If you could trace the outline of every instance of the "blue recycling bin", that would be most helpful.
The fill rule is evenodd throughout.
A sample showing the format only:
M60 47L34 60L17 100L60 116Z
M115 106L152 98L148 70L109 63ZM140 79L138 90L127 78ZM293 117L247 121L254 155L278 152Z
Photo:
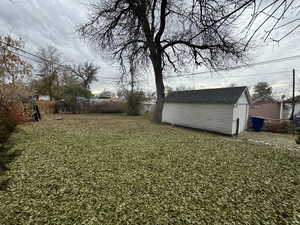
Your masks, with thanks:
M260 132L262 129L264 125L264 120L266 119L259 117L252 117L252 126L256 132Z
M296 116L294 119L294 124L295 128L300 128L300 116Z

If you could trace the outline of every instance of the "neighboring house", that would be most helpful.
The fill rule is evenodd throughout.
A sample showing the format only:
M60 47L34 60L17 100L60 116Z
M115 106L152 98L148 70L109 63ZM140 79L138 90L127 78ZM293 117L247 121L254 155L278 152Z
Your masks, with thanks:
M252 117L262 117L268 119L278 120L283 119L283 105L282 103L271 98L258 98L260 99L255 99L250 106L249 111L249 116Z
M283 100L284 108L283 112L284 114L284 119L290 119L290 118L292 111L292 98L290 98L288 99L284 101ZM300 115L300 95L296 96L295 97L295 106L294 115L297 116L295 115Z
M231 135L239 134L244 131L247 127L248 114L250 101L250 95L247 87L232 87L228 88L208 89L199 90L181 91L172 92L168 95L165 100L162 117L162 121L166 123L188 127L220 133Z
M77 97L76 98L76 102L79 103L86 103L90 102L90 99L85 97L81 97L79 96Z
M36 95L36 99L39 101L50 101L50 96L48 95Z
M151 113L155 111L155 106L156 106L155 102L151 101L146 101L142 103L141 106L141 113Z
M141 113L150 113L154 112L155 108L155 104L147 103L142 103L141 109Z
M155 111L156 102L156 98L152 97L154 98L149 98L146 100L142 102L141 107L141 113L151 113Z
M121 103L126 102L126 99L122 97L114 97L110 98L94 98L90 99L90 102L95 104L100 103L114 102L118 102Z

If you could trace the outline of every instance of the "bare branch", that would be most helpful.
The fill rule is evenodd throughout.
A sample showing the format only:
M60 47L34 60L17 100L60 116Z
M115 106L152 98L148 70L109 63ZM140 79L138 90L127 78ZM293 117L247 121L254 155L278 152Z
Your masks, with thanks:
M221 47L221 45L220 44L216 45L198 45L194 44L189 41L179 40L174 41L170 42L164 46L163 45L163 49L167 49L169 47L180 44L183 45L185 45L192 48L199 49L207 49Z
M78 30L80 34L98 47L109 51L120 63L122 69L130 68L133 72L138 66L147 67L150 60L154 72L159 109L162 110L164 91L163 72L170 67L177 71L181 66L189 65L191 61L195 64L213 69L226 67L230 63L242 60L254 37L268 22L272 21L271 30L267 31L265 39L269 38L271 33L277 28L291 9L295 0L272 0L267 2L262 0L194 0L190 1L168 0L103 0L91 6L91 15L88 22ZM238 36L236 25L240 25L240 19L245 17L246 15L249 19L243 32L251 37L243 38ZM298 28L297 26L286 35L288 35ZM252 26L258 27L252 32ZM259 21L262 17L263 21Z
M160 22L160 26L158 31L155 37L155 42L158 43L159 43L162 35L165 29L166 23L166 18L167 0L161 0L161 7Z

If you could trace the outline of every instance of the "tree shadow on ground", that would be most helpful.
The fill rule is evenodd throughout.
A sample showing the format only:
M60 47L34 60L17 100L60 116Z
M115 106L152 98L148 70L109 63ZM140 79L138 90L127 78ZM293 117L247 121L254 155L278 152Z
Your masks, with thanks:
M9 166L9 164L15 160L20 154L20 152L12 151L11 149L13 148L14 144L15 143L11 140L10 139L7 143L0 145L0 191L6 191L8 186L9 180L10 179L4 176L6 172L10 169Z

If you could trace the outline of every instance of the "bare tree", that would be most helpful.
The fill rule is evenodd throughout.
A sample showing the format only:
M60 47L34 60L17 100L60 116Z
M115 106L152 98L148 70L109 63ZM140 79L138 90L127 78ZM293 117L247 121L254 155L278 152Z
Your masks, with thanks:
M280 15L284 15L290 6L284 4L288 0L273 0L266 4L261 1L249 0L138 0L104 0L89 4L90 16L87 23L78 29L82 37L87 39L99 47L112 51L114 55L123 65L134 60L134 65L147 65L146 61L150 60L154 71L157 96L157 102L153 122L161 122L161 117L165 95L163 71L171 67L176 71L182 66L193 61L196 65L209 67L214 69L226 66L228 62L236 62L242 59L247 48L256 31L255 30L248 40L240 38L236 34L233 29L236 22L242 15L249 14L251 19L247 27L248 31L255 24L255 20L262 14L268 12L267 21L274 16L281 6L285 9ZM254 10L251 15L248 10ZM256 26L258 31L262 26Z
M51 46L46 47L48 48L41 48L37 53L37 54L40 58L38 65L38 71L37 76L39 77L38 79L33 81L33 86L37 91L40 94L44 94L49 95L51 101L55 96L56 92L59 87L59 77L61 73L63 73L65 68L61 65L62 61L62 58L60 52L55 48Z
M82 65L75 66L74 73L75 71L75 76L81 79L82 81L82 86L87 89L91 88L90 87L90 85L93 81L97 81L97 77L96 76L99 69L100 68L96 66L92 63L87 62Z

